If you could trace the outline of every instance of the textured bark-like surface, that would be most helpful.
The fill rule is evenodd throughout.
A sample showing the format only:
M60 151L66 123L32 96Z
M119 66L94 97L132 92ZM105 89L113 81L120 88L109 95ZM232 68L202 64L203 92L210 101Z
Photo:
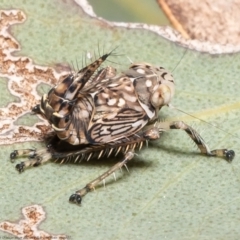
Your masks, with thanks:
M222 0L218 1L205 0L201 1L182 0L178 1L170 0L157 0L159 4L162 8L174 26L184 37L204 41L208 41L212 43L229 44L238 45L240 41L240 21L239 23L240 7L239 9L240 2L239 0L229 1Z
M22 209L23 219L16 223L17 222L14 223L6 221L4 222L0 222L0 230L1 230L10 234L17 238L22 239L27 239L31 240L35 239L48 240L54 239L61 240L65 240L67 239L66 235L54 235L38 229L38 225L46 218L46 214L43 209L40 205L31 205L33 206L28 206ZM11 237L7 238L6 236L7 239L11 239Z
M11 10L9 11L0 11L0 42L1 46L0 51L0 64L1 66L0 77L8 79L8 89L11 94L19 99L19 101L10 103L5 106L1 106L0 111L0 144L5 144L28 141L39 140L50 130L49 124L45 123L37 123L34 127L20 125L16 124L17 120L26 114L30 112L31 108L39 102L40 98L37 92L37 87L40 83L44 83L52 85L62 76L50 67L42 67L34 64L30 58L26 57L18 57L14 56L13 52L20 50L19 44L9 33L9 28L14 24L22 23L27 18L21 10Z

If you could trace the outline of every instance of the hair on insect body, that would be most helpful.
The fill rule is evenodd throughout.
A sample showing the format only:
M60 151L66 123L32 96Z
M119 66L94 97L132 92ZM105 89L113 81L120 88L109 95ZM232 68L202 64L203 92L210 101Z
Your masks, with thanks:
M16 157L28 156L28 160L21 162L16 165L16 169L21 173L25 168L33 166L36 167L52 159L57 161L66 162L72 159L75 163L84 160L88 161L93 158L107 158L110 156L116 156L122 152L123 158L108 170L90 182L84 187L70 196L69 201L78 204L82 202L82 197L92 190L101 182L105 183L105 179L110 175L124 166L134 157L136 151L141 149L144 143L154 140L159 139L164 131L172 129L177 129L184 130L197 146L202 154L224 158L230 163L233 159L235 154L233 150L223 149L210 150L208 146L203 139L192 127L181 121L175 121L171 122L163 121L159 121L159 112L163 106L169 106L174 94L175 88L173 76L166 70L162 67L157 67L147 63L132 63L128 69L119 74L116 73L116 69L110 66L105 67L100 69L101 65L109 56L114 55L113 51L103 55L75 73L71 73L64 79L51 89L48 93L43 95L40 104L33 107L32 112L40 115L47 119L55 134L48 143L46 148L40 149L27 149L15 150L10 154L10 158L13 163Z

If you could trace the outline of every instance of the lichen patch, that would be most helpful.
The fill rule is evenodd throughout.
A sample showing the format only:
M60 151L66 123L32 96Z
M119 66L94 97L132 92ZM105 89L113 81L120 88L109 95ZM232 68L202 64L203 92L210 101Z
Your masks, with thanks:
M27 239L31 240L35 239L48 240L54 239L55 240L66 240L68 236L60 234L58 235L54 235L38 229L38 225L46 218L46 214L43 209L40 205L31 205L33 206L28 206L22 209L22 213L24 218L18 222L14 223L6 221L0 223L0 230L4 232L6 232L12 235L21 239Z
M0 108L0 144L9 144L18 142L42 140L43 136L50 131L50 127L45 120L41 118L38 123L31 127L22 125L20 126L15 124L17 119L30 112L31 108L39 102L40 98L36 89L39 84L43 83L51 85L55 84L60 77L67 74L64 71L60 74L53 68L35 65L31 59L27 57L17 57L12 54L20 49L20 45L9 32L9 27L14 24L24 23L26 17L22 11L18 10L5 10L0 12L0 77L8 78L8 88L11 94L19 98L20 102L11 102L6 106Z

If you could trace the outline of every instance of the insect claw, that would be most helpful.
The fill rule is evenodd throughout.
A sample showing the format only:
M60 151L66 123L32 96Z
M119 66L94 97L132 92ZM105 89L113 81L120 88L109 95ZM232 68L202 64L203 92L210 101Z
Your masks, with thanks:
M24 169L25 165L24 162L22 162L16 165L16 168L20 174L21 173L25 170Z
M226 151L226 156L225 154L226 158L226 159L229 163L232 162L232 161L235 156L235 152L233 150L230 150Z
M15 162L15 158L17 157L18 153L17 149L16 151L15 149L10 155L10 160L12 163Z
M74 193L76 194L72 194L69 199L69 203L70 202L80 205L82 200L82 197L78 194Z

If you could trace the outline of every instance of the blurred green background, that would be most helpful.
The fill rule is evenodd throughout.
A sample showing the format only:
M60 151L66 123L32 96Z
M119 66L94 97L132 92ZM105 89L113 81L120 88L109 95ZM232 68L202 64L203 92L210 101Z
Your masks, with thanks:
M92 0L87 1L92 5L94 11L97 15L110 21L125 22L141 22L150 24L161 25L170 25L169 21L166 17L162 10L158 5L156 0L102 0L100 1Z

